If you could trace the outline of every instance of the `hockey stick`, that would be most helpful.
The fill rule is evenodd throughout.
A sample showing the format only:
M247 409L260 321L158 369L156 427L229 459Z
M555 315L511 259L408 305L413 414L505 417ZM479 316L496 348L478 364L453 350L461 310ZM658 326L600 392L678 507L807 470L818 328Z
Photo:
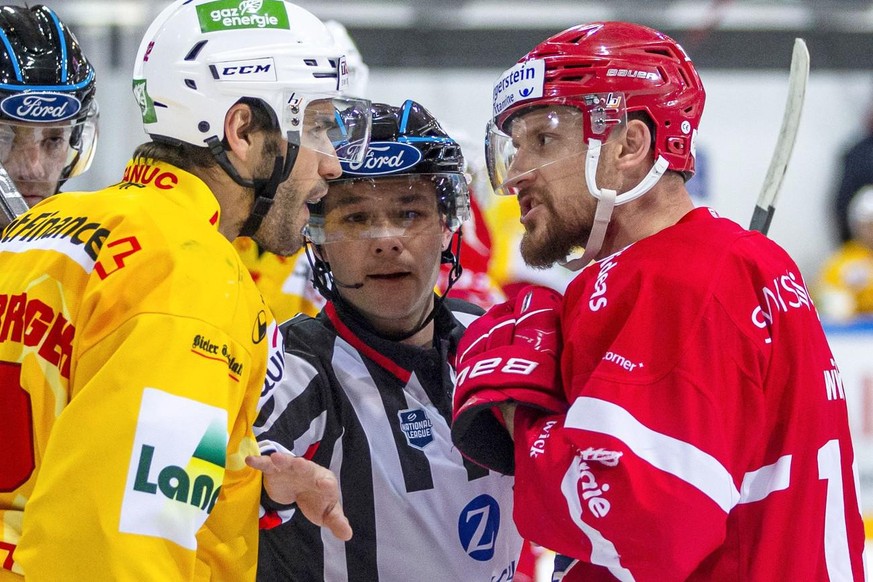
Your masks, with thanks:
M776 201L796 139L809 75L809 52L803 39L797 38L794 43L789 78L788 97L776 146L754 210L749 229L767 234L774 214Z
M28 210L28 206L4 167L0 163L0 231L20 215Z

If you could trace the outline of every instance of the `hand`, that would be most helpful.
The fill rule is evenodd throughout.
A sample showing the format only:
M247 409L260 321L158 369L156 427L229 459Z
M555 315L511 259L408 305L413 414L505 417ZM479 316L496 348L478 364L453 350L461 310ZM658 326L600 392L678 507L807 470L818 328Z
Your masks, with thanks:
M304 458L278 452L267 455L246 457L246 464L262 472L264 488L271 499L277 503L286 504L295 503L307 519L316 525L328 528L339 540L348 541L352 536L352 530L339 502L339 491L336 477L330 470Z
M514 472L513 442L501 421L504 415L495 408L501 405L515 404L551 413L566 412L567 405L559 375L559 360L561 348L560 313L562 296L554 290L539 286L530 286L521 290L515 299L494 307L470 325L459 344L456 360L457 380L454 395L452 438L459 450L474 462L505 474Z

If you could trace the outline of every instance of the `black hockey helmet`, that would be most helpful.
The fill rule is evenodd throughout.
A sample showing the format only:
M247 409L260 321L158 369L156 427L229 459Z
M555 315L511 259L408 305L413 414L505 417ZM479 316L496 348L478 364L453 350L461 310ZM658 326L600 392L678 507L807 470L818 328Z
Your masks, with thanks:
M81 173L90 165L96 140L96 123L97 113L95 71L85 56L75 36L49 7L37 5L32 7L12 6L0 6L0 123L32 125L66 123L72 127L68 159L61 176L62 180Z
M368 181L376 189L380 180L408 177L411 184L429 181L435 186L438 207L444 226L454 233L453 241L443 254L442 262L453 264L446 293L462 273L459 260L461 224L470 217L470 198L463 154L458 143L448 135L429 111L421 105L409 99L399 107L374 102L371 107L372 121L371 138L366 154L361 162L341 162L342 176L329 182L330 189L327 196L310 207L310 219L304 231L308 241L316 246L330 243L339 237L376 238L382 235L380 229L368 229L364 221L338 234L328 227L329 221L324 200L342 188ZM315 253L309 252L315 287L329 300L336 301L339 295L334 290L330 274L330 266ZM411 222L407 231L404 224L393 225L410 236L415 235L414 227Z

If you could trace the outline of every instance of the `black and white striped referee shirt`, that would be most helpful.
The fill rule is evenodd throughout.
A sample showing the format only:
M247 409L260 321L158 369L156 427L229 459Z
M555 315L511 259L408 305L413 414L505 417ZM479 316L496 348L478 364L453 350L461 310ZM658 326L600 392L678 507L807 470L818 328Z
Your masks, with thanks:
M522 541L512 521L512 478L490 472L465 460L451 442L449 426L454 373L449 363L464 327L482 312L477 306L447 298L435 319L437 340L432 348L419 348L383 339L370 333L331 302L316 318L298 316L282 326L285 344L285 362L271 361L272 375L282 380L266 387L255 429L263 449L270 446L304 456L332 470L338 477L343 507L355 533L345 544L291 508L276 507L265 498L259 553L259 580L351 582L421 581L508 582L514 574Z

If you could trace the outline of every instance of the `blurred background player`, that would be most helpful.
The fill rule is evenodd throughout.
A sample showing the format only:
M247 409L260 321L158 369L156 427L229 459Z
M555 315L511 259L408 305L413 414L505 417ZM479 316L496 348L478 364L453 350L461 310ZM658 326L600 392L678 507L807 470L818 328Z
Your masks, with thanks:
M364 164L343 164L343 176L330 182L328 195L312 208L308 234L314 246L312 256L317 286L329 301L316 318L300 315L281 326L285 341L285 377L264 395L255 429L263 450L287 451L313 460L336 473L354 537L345 543L327 537L292 507L267 503L261 536L259 580L374 580L404 582L411 580L512 580L522 543L513 523L511 502L513 479L484 469L464 459L451 443L449 426L454 373L450 363L463 328L482 312L473 304L433 293L441 262L451 265L450 287L459 276L457 229L469 215L468 192L461 149L422 106L409 100L400 107L374 104L371 146Z
M279 322L286 321L298 313L303 313L315 316L324 304L324 300L311 283L312 275L310 266L305 254L302 250L290 256L283 256L268 252L249 237L238 237L233 243L256 284ZM359 50L343 24L334 20L329 20L324 23L337 43L345 53L349 79L348 95L361 98L366 97L369 78L369 68L364 61Z
M860 317L873 319L873 185L868 185L859 190L851 199L848 207L847 218L851 238L842 245L823 265L816 287L817 305L823 316L840 321L845 321Z
M96 98L96 75L72 32L49 7L36 5L31 7L13 6L0 6L0 102L0 160L28 205L32 206L57 192L66 179L76 176L88 169L96 149L98 108Z

